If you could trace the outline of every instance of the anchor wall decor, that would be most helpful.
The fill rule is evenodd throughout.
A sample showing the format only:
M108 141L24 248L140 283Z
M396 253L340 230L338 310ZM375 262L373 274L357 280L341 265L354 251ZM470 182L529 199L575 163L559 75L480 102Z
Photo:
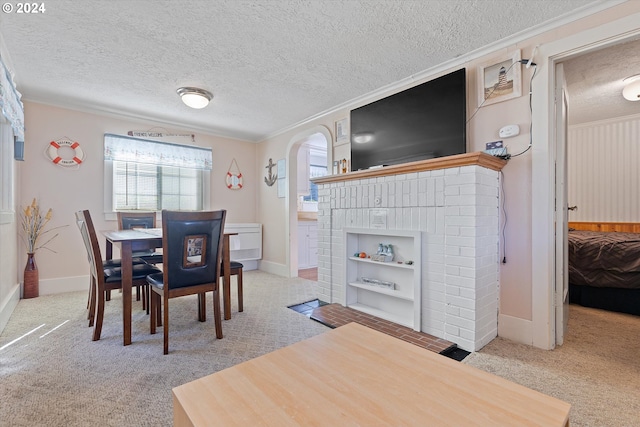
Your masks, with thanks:
M277 180L278 178L277 171L274 175L273 170L273 169L276 165L277 164L273 163L272 158L269 158L269 160L268 165L264 168L268 169L268 173L267 177L263 178L267 186L272 186Z

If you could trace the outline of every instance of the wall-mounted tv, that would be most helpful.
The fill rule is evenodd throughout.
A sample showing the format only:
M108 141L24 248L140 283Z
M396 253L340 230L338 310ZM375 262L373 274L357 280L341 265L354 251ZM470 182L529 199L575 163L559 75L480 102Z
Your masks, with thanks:
M433 158L466 153L466 77L464 68L446 75L413 87L353 110L350 114L351 140L351 170L355 171L375 167L392 165Z

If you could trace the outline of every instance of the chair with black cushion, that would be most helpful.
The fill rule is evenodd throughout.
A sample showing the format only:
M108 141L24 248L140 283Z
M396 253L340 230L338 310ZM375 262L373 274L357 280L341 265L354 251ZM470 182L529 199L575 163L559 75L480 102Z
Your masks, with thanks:
M146 279L150 286L150 331L153 335L156 331L156 324L162 322L164 333L164 354L168 354L169 312L169 301L174 298L198 294L198 320L202 322L206 321L206 292L213 291L213 301L215 332L218 339L222 339L221 311L219 293L219 282L221 275L221 264L224 229L226 210L202 212L162 211L163 243L163 272L149 275Z
M87 303L87 308L89 309L87 318L89 319L89 327L94 326L95 304L95 285L93 281L93 276L91 275L89 287L89 293ZM121 266L121 259L108 259L106 260L102 260L103 268L116 268ZM76 212L76 224L81 232L82 234L82 227L85 220L83 211ZM135 257L131 260L134 265L139 264L148 264L139 257ZM87 241L84 241L89 261L91 262L91 257L90 252L91 248L87 245Z
M135 229L143 229L156 228L156 212L126 211L118 211L117 216L118 230ZM139 258L150 264L156 265L162 263L162 253L156 251L156 247L150 247L143 242L134 242L132 245L132 256ZM147 303L148 297L143 291L148 287L136 287L136 298L137 302L141 299L140 292L142 289L142 303L144 308L149 312L149 308ZM109 294L106 299L109 300Z
M133 212L119 211L117 214L118 230L135 229L143 229L156 228L156 212ZM134 242L132 249L132 256L141 258L146 262L150 264L157 264L162 263L162 253L156 252L156 248L149 246L142 242Z
M103 262L97 237L93 223L90 214L88 210L76 212L76 221L80 229L85 245L90 266L90 280L91 284L90 293L90 316L94 319L93 324L94 328L93 341L100 339L104 315L106 292L113 290L122 288L122 272L120 266L106 266ZM132 285L146 286L146 279L147 275L161 272L161 270L154 266L146 263L133 264Z

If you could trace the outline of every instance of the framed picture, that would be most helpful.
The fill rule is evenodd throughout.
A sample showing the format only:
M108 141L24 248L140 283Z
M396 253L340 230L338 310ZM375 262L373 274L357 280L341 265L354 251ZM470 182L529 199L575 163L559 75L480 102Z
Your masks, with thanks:
M341 145L345 143L349 142L349 137L348 120L349 119L345 118L335 122L335 130L336 140L334 145Z
M521 96L521 75L520 50L516 50L510 57L496 58L478 66L478 107L489 105L511 99Z

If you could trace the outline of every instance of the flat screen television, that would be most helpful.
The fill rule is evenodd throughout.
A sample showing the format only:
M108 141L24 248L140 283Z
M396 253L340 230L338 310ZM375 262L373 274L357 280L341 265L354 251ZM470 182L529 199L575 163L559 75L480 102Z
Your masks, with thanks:
M351 170L355 171L375 167L392 165L433 158L466 153L466 77L464 68L350 111L351 153Z

